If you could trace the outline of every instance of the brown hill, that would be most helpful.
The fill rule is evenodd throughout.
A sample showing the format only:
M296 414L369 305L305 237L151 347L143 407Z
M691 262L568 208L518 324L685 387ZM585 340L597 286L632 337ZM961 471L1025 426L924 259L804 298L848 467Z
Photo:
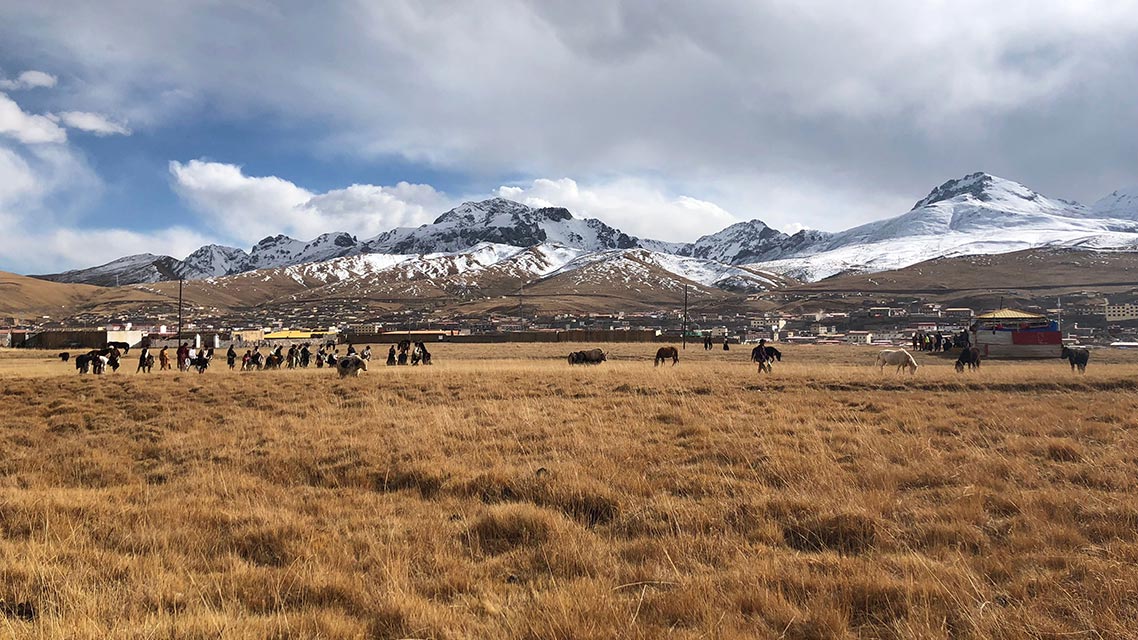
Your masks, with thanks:
M0 314L19 316L46 315L58 318L68 317L76 313L98 308L118 308L153 302L158 298L152 294L128 288L110 288L81 284L58 283L0 271Z

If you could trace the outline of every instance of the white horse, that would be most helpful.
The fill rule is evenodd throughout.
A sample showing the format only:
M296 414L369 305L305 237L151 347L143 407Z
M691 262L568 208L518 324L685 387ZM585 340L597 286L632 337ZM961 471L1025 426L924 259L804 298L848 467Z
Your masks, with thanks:
M884 366L888 365L897 367L897 373L907 368L911 374L915 374L918 367L918 365L912 356L905 349L887 349L878 353L875 365L879 366L879 371L883 372Z
M355 354L340 359L335 365L341 379L350 376L358 377L360 371L367 371L367 361Z

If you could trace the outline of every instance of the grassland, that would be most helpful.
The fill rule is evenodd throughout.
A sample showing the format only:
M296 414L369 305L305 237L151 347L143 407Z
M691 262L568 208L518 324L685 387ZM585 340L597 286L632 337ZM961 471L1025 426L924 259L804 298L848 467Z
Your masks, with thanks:
M793 348L772 377L760 378L743 351L685 351L680 366L652 369L653 345L614 345L611 363L571 369L561 356L571 347L538 345L436 346L431 368L374 367L358 379L338 380L326 370L134 375L132 361L115 375L82 377L44 353L0 351L0 638L1127 638L1138 628L1138 395L1138 363L1123 353L1096 353L1087 377L1073 377L1062 363L987 363L978 375L955 375L949 363L924 356L917 376L879 375L869 350Z

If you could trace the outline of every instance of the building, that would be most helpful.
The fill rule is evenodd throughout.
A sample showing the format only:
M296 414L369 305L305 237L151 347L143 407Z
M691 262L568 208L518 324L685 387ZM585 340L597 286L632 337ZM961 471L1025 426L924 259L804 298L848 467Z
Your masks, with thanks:
M989 358L1027 359L1032 358L1058 358L1062 347L1062 336L1056 322L1051 321L1045 316L1009 309L1003 309L978 316L971 330L970 340L972 345L979 348L983 357Z
M948 318L955 318L967 320L971 320L974 315L974 311L970 308L965 308L958 307L954 308L948 308L943 310L943 315Z
M1108 302L1103 307L1103 313L1107 321L1122 321L1138 319L1138 304L1126 303L1128 304L1111 304Z
M874 338L874 333L869 331L859 331L848 331L845 337L845 343L853 345L867 345L872 343Z

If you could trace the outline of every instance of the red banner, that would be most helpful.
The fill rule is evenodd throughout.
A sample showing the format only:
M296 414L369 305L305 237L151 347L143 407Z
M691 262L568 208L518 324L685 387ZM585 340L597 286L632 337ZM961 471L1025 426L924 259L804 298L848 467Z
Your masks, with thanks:
M1062 345L1061 333L1057 331L1031 331L1029 332L1017 331L1012 333L1012 344L1017 345Z

